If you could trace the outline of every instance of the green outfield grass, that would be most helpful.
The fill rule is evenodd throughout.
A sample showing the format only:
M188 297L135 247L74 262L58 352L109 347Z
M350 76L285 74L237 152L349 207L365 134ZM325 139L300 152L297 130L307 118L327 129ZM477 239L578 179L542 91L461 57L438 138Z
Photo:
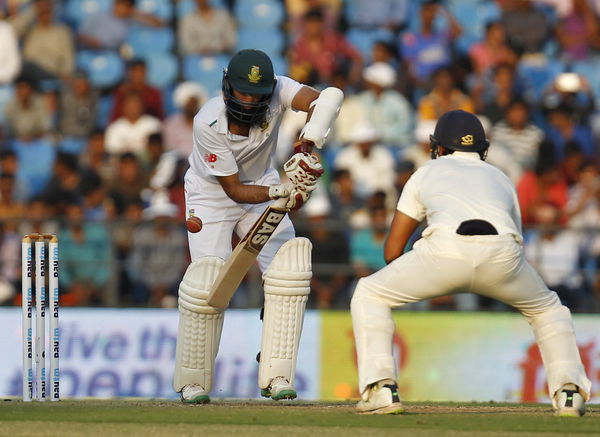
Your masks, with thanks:
M177 401L153 400L64 400L57 403L24 403L18 400L5 400L0 405L0 436L21 437L57 437L124 436L128 437L195 436L319 436L334 436L338 437L403 435L418 436L504 436L575 435L600 436L600 405L590 406L587 415L581 418L555 418L549 405L530 404L468 403L406 403L406 413L394 416L367 416L355 414L353 403L293 402L215 400L212 404L200 406L183 405Z

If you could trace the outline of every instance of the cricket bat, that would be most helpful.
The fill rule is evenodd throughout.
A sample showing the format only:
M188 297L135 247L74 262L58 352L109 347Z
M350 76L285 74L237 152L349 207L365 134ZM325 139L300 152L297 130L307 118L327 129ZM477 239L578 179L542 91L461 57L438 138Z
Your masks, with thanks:
M218 308L224 308L228 306L231 299L241 282L261 251L289 210L285 206L288 198L279 198L266 209L253 226L235 248L230 257L226 260L209 293L207 301L210 306Z

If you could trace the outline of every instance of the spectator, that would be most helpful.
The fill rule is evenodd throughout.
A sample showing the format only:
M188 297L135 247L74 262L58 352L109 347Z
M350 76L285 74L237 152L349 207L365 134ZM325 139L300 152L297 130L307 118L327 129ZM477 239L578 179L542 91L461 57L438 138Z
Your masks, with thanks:
M106 222L111 220L114 218L115 214L114 206L111 199L107 197L107 191L99 175L95 173L89 173L82 186L82 205L84 209L84 215L86 220L93 221L101 221Z
M483 78L475 85L471 94L474 98L476 111L487 118L493 125L504 119L505 112L510 102L514 100L522 98L522 91L514 67L508 64L500 64L493 70L491 82Z
M181 227L176 225L174 219L177 215L178 208L159 195L144 212L144 218L149 221L137 227L134 232L127 270L130 279L133 284L132 293L133 302L136 304L167 307L176 307L177 289L183 272L187 264L185 256L187 244L185 235Z
M341 70L348 71L348 76L351 84L356 84L359 80L363 64L362 57L356 48L349 43L344 36L336 31L326 28L322 10L314 9L306 13L304 30L290 50L291 63L289 67L295 78L310 82L309 77L315 77L313 83L327 83L331 81L335 74ZM298 71L303 72L298 75Z
M588 292L580 267L582 243L582 236L576 230L564 229L560 225L562 213L556 205L546 202L538 206L535 212L536 217L535 221L539 226L539 230L530 231L525 246L525 253L528 260L536 269L548 287L557 293L562 303L573 311L579 311L584 309Z
M523 100L513 100L508 106L505 113L505 118L494 126L490 134L492 146L488 158L489 163L495 164L494 160L494 156L499 148L503 148L513 163L517 164L517 174L508 174L514 182L518 182L523 172L533 168L537 159L540 146L544 138L544 133L530 121L529 105Z
M9 303L16 295L20 281L21 267L21 251L20 236L16 233L14 228L12 228L5 223L0 222L0 306ZM20 304L21 298L16 301Z
M50 233L58 235L59 229L59 224L55 216L51 214L51 210L44 200L40 197L35 197L30 199L25 210L25 219L19 223L19 229L18 234L23 235L33 233Z
M365 123L356 127L352 135L353 143L341 151L337 156L334 162L335 169L347 169L350 173L355 187L360 197L366 198L377 190L381 190L395 197L394 186L394 159L391 153L384 147L377 143L379 136L373 127Z
M364 29L378 29L385 28L396 34L405 27L408 16L409 4L409 0L380 0L374 3L370 0L357 0L354 5L355 11L353 17L352 26Z
M542 106L545 111L549 112L558 107L563 107L569 110L573 118L581 123L585 124L589 123L590 117L594 111L595 107L595 97L589 83L586 78L575 73L561 73L552 81L551 85L544 90L542 97Z
M124 211L122 215L111 229L112 231L112 238L116 261L115 266L117 270L115 273L118 278L119 289L118 293L122 302L128 305L131 303L131 292L133 285L130 280L127 273L127 262L131 250L134 232L136 228L142 224L143 220L143 213L144 205L142 199L135 199L124 207Z
M339 221L342 226L346 226L351 223L351 219L354 213L360 209L363 204L363 200L357 195L351 175L349 170L345 169L334 170L331 186L329 190L329 199L331 207L331 213L330 218Z
M86 178L80 170L76 156L68 153L59 153L56 157L54 164L54 169L52 177L43 190L40 196L49 207L53 215L58 216L62 215L67 204L74 203L80 203L83 199L83 189Z
M95 128L96 124L98 96L97 90L93 89L86 75L83 71L77 70L66 87L61 91L60 98L60 120L59 124L61 134L67 137L84 138L89 136Z
M285 6L289 19L289 24L291 39L294 40L304 31L306 13L314 9L319 9L322 11L324 24L327 30L333 30L337 28L342 3L337 0L285 0Z
M394 89L397 77L395 71L388 63L376 63L364 69L363 76L367 89L357 96L359 103L367 115L368 120L377 132L383 144L395 147L401 150L412 142L412 109L409 102L404 96Z
M589 126L584 125L578 122L573 115L571 108L566 105L561 105L551 110L548 117L550 124L547 130L547 136L552 142L554 146L555 159L560 162L565 158L567 143L571 142L577 144L582 152L589 158L596 156L597 152Z
M0 176L0 223L13 222L23 219L25 216L25 204L14 197L14 194L16 190L16 178L14 174L8 173L2 173Z
M43 136L49 132L51 124L50 114L41 97L34 91L33 84L29 81L21 77L16 81L15 88L15 96L7 103L6 110L6 118L8 135L26 141Z
M113 202L118 215L122 214L127 206L141 198L142 198L142 191L148 187L148 178L142 167L138 158L133 153L125 153L120 156L115 177L111 182L108 188L109 195Z
M84 20L79 29L78 38L82 46L94 49L101 49L118 50L127 41L128 31L132 24L136 22L144 25L156 27L161 26L164 24L160 19L152 15L136 10L134 0L115 0L111 13L99 12L90 15Z
M556 39L560 46L562 54L567 61L575 61L588 59L592 51L600 48L600 30L598 22L598 17L590 6L587 0L573 0L571 10L567 16L562 17L555 28Z
M111 243L108 231L102 223L86 221L84 217L84 209L80 203L70 203L66 208L65 218L66 222L59 233L60 249L60 261L59 278L61 287L65 292L60 295L62 306L75 306L98 305L108 303L108 285L111 275L112 260Z
M52 0L35 0L36 22L32 28L25 36L23 42L23 59L33 64L33 68L25 66L28 70L27 74L32 74L36 79L61 78L68 78L74 70L75 62L75 48L71 31L67 26L55 23L53 5ZM41 75L32 69L38 69L42 71Z
M411 162L415 168L419 168L431 159L431 155L430 136L433 134L437 120L420 120L415 127L415 137L416 143L406 149L402 157L403 160L407 162Z
M420 29L415 32L408 31L401 36L401 54L405 63L411 81L414 87L423 88L432 74L441 67L448 66L451 62L451 44L462 32L461 26L445 7L435 0L425 0L420 7ZM439 13L446 18L449 26L447 30L439 31L435 29L434 22Z
M104 184L108 183L114 178L116 163L114 158L106 152L104 140L104 132L101 130L95 130L89 135L86 147L84 152L80 158L80 163L83 168L96 172L101 178Z
M544 44L549 36L550 24L544 13L536 7L535 3L529 0L506 0L499 3L502 9L502 14L501 21L505 28L507 35L516 40L522 45L525 52L529 54L541 52Z
M474 107L471 98L463 93L456 87L451 68L441 67L432 75L433 83L433 87L430 93L421 98L418 105L418 116L420 120L436 120L440 118L442 114L452 110L460 109L470 112L474 112Z
M373 43L371 50L371 59L373 63L383 62L388 64L392 66L397 73L402 71L398 58L397 53L397 49L395 45L389 42L382 40L378 40Z
M195 0L196 6L196 10L184 16L179 23L177 31L178 35L179 49L180 54L185 55L197 54L206 55L210 55L218 53L231 52L236 48L236 36L237 34L234 19L226 9L217 9L212 7L210 0Z
M114 102L110 119L111 123L124 115L125 101L130 94L135 93L142 97L143 102L144 114L153 116L162 120L164 117L163 101L161 91L147 84L147 70L145 60L137 59L132 61L128 66L127 73L127 79L120 84L114 93Z
M14 150L8 149L0 150L0 175L11 175L15 177L12 198L19 202L24 203L28 200L29 194L29 188L24 177L19 171L19 164L17 156Z
M194 82L183 82L177 86L174 92L173 97L174 102L179 111L166 119L163 124L164 137L166 149L176 151L180 157L187 159L192 152L193 144L192 138L193 132L192 127L194 117L202 105L207 101L208 97L202 86Z
M569 199L566 208L566 213L569 218L568 224L571 227L583 229L586 228L595 228L600 222L600 173L597 163L588 160L581 163L578 169L577 175L577 179L573 185L569 190L568 197ZM597 235L593 240L598 240Z
M485 36L484 40L473 44L469 49L469 54L475 73L479 76L483 75L488 69L494 68L506 61L507 52L506 43L506 36L503 24L497 20L486 24Z
M525 172L523 176L516 187L520 206L523 225L535 225L537 217L536 210L539 206L546 203L550 203L558 207L560 211L564 211L568 200L568 187L563 175L551 152L547 150L549 145L548 143L544 143L540 149L540 154L535 169ZM560 223L564 223L565 216L560 219Z
M320 309L327 309L337 304L346 308L348 303L344 301L346 289L349 281L348 273L343 268L349 264L349 251L347 239L340 230L330 228L327 223L327 219L330 212L330 205L324 197L315 197L308 202L302 210L308 219L306 223L308 227L303 235L309 238L313 245L312 255L313 271L313 276L311 280L311 294L309 298L309 304Z
M12 83L19 73L21 68L21 54L19 50L18 40L12 26L7 22L1 19L0 20L0 47L3 47L0 51L0 85L3 85ZM2 14L0 11L0 18L2 18Z
M367 276L384 267L386 264L384 257L384 244L387 234L388 225L387 220L388 214L384 207L375 207L370 210L370 224L369 228L357 231L352 234L350 244L350 255L355 277L360 278Z
M141 96L136 93L131 93L125 97L123 104L123 116L109 124L106 130L105 140L107 152L114 155L129 152L134 153L142 159L146 149L148 135L152 133L159 132L161 128L161 124L159 119L153 116L144 113L144 104Z
M147 161L147 172L150 176L149 181L149 186L154 192L167 190L173 183L176 176L178 163L180 159L175 151L165 151L161 133L155 133L148 136Z

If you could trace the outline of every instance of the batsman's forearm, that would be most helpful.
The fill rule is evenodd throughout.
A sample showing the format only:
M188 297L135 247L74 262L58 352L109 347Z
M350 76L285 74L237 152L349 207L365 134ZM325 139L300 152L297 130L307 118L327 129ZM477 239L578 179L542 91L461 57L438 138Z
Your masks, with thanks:
M256 185L238 185L226 191L227 195L233 200L238 203L255 204L263 203L271 200L269 196L269 187Z

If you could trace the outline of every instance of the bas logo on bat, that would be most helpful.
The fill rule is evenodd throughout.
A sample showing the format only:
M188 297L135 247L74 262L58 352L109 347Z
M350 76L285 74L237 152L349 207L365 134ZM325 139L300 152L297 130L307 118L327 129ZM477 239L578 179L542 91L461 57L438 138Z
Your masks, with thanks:
M256 224L256 231L249 241L249 246L256 251L259 252L267 242L281 220L282 220L286 213L285 211L278 211L274 210L266 214L262 220Z

